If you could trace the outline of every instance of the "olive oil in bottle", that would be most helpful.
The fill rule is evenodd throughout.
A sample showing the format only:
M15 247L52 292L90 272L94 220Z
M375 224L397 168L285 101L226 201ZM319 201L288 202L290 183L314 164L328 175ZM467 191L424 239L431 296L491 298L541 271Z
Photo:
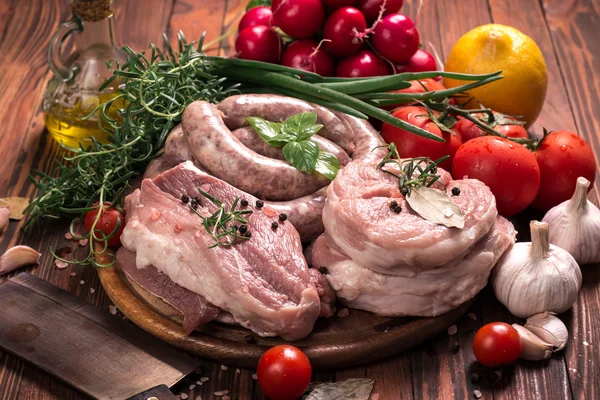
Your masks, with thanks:
M111 64L124 62L126 56L114 45L113 14L112 0L73 0L71 4L74 16L71 20L61 25L52 38L48 51L49 63L54 75L45 92L43 106L45 124L52 138L67 147L88 146L92 137L101 142L105 142L111 127L103 121L100 110L93 113L97 106L117 96L118 92L118 80L100 92L99 88L106 79L112 76ZM76 51L66 61L62 60L61 51L62 43L70 34L74 34ZM108 116L115 120L118 116L118 109L124 105L118 99L108 110Z

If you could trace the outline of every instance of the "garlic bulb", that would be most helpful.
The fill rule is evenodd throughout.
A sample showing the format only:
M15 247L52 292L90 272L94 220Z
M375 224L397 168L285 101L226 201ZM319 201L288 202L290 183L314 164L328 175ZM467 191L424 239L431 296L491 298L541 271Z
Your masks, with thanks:
M541 360L549 358L552 354L553 349L553 345L544 341L526 328L517 324L511 324L518 331L521 341L521 352L520 357L527 360Z
M565 250L559 247L549 244L548 224L532 220L530 224L532 242L517 243L503 255L492 271L491 280L494 292L498 300L505 305L513 315L524 318L545 311L560 313L570 308L576 300L582 281L581 271L575 259Z
M551 312L543 312L545 313L536 314L528 318L524 326L530 331L545 341L551 344L555 347L555 352L564 349L568 340L568 331L564 323Z
M591 202L586 199L590 182L583 177L579 177L573 197L549 210L542 220L550 225L550 243L560 247L568 251L580 265L600 262L600 210Z

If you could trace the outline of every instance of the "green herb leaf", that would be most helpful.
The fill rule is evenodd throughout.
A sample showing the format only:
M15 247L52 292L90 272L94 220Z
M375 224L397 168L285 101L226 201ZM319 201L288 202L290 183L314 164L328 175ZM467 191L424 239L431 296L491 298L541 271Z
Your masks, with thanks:
M283 148L283 154L287 161L296 168L306 173L312 173L315 169L319 153L319 149L317 143L307 140L296 142L288 142Z
M297 114L285 120L282 127L282 133L291 135L295 137L297 141L301 141L309 139L311 137L323 127L323 125L317 124L317 115L313 112L306 112Z
M246 8L246 11L259 6L271 6L271 0L250 0Z
M315 170L326 177L331 180L335 179L337 173L340 168L340 163L336 156L328 152L319 151L316 165Z
M424 186L420 186L413 189L405 198L408 203L413 210L426 220L449 227L456 227L460 229L464 228L465 220L461 209L455 204L451 200L447 193L440 190Z
M290 140L288 140L281 144L278 143L281 141L275 138L280 135L282 124L275 122L271 122L258 117L248 117L247 120L249 124L253 127L256 132L261 138L264 141L268 144L275 147L281 147ZM277 142L277 146L274 142Z

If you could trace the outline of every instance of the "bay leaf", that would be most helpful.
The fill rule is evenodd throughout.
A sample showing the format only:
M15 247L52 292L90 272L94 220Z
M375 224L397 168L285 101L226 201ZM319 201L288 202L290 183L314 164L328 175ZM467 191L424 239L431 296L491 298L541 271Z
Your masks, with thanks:
M8 207L10 211L9 219L13 220L20 220L24 217L23 213L28 206L30 202L28 198L20 197L8 197L4 198L0 198L0 207Z
M418 214L425 219L448 227L464 228L465 223L463 214L458 206L451 202L450 198L444 191L424 186L413 188L408 196L406 196L406 200L412 209Z
M374 383L374 379L350 379L331 383L323 383L316 386L308 395L304 400L368 400L373 389Z

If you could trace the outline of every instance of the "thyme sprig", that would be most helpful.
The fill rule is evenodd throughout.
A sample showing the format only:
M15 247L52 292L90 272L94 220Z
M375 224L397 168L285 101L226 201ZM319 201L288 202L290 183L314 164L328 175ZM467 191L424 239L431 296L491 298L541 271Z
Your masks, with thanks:
M198 216L202 219L202 224L207 232L213 237L215 243L207 248L224 247L228 247L234 244L238 240L249 240L251 236L240 232L239 227L236 222L241 225L245 225L249 222L243 216L252 214L253 210L236 210L240 197L236 197L228 209L222 202L200 188L198 188L199 193L205 197L215 205L217 206L217 210L208 217L201 215L193 205L193 203L188 203L188 207Z
M398 179L400 191L405 197L410 195L413 189L424 186L429 187L439 181L441 175L437 175L437 166L442 162L449 158L449 156L442 157L435 161L427 157L420 157L401 159L399 155L395 144L393 142L388 145L379 147L387 148L388 152L378 164L377 169ZM384 169L385 166L390 164L397 167L397 172L389 169ZM445 191L445 186L440 182L444 187Z

